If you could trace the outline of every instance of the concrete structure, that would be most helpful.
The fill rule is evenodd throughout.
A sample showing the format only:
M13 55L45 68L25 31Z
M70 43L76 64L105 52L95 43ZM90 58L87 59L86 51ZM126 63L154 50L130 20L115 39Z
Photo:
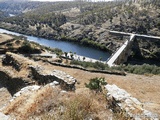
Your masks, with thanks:
M131 52L132 44L133 43L135 38L142 38L151 39L149 40L153 39L160 40L160 37L154 36L145 35L130 33L123 32L113 31L108 32L111 34L125 36L130 36L129 40L124 41L126 42L107 60L107 64L111 67L115 65L118 65L127 61L128 57L129 56Z

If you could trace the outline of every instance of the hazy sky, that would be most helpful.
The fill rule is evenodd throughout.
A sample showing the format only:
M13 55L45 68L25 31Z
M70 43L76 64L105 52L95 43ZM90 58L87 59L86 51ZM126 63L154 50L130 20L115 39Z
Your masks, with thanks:
M59 1L73 1L71 0L30 0L33 1L44 1L42 2L47 1L52 1L50 2ZM114 1L112 0L104 0L107 1ZM95 0L98 1L103 1L101 0Z

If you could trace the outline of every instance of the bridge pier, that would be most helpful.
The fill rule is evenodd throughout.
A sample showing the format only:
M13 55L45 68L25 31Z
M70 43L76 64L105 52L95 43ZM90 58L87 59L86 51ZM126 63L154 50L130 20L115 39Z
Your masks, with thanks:
M107 64L111 67L115 65L115 64L118 65L123 63L127 61L128 57L131 53L131 50L135 36L134 34L131 34L129 39L127 40L126 41L118 50L119 51L117 51L111 56L107 62Z
M114 64L119 65L124 63L127 62L128 58L129 57L131 53L131 49L133 45L133 41L130 41L126 47L118 57L115 61Z

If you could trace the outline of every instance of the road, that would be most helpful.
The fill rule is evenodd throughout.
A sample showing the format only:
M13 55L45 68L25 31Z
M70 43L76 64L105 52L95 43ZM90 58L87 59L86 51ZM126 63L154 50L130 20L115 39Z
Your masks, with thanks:
M145 35L141 34L129 33L125 32L113 31L109 31L110 33L119 34L125 35L129 35L129 36L134 34L136 38L137 37L142 37L147 38L156 39L160 40L160 37L158 36Z

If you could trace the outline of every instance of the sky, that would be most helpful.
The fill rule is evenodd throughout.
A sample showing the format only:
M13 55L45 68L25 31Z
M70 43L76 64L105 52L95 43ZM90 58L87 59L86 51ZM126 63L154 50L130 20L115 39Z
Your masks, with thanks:
M48 1L52 2L59 1L73 1L71 0L29 0L32 1L42 1L43 2ZM107 1L114 1L112 0L104 0ZM98 1L103 1L101 0L95 0Z

